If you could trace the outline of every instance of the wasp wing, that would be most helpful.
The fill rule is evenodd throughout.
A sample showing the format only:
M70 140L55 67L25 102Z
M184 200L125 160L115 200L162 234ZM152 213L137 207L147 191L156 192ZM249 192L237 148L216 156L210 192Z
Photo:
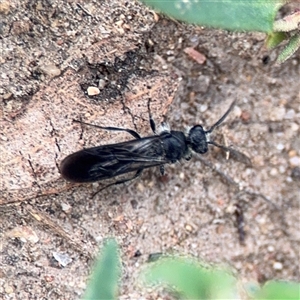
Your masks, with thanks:
M165 136L162 135L158 136L153 136L110 145L106 145L85 149L74 153L66 157L61 164L60 171L63 177L69 181L74 182L93 182L114 177L122 174L131 172L146 168L160 165L169 162L165 157L164 151L162 145L162 140Z

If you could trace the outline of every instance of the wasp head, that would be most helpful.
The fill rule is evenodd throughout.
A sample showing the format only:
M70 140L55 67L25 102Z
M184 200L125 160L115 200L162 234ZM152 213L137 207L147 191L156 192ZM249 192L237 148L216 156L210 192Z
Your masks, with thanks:
M202 154L206 153L208 150L208 144L207 133L206 133L201 125L195 125L195 126L191 128L188 134L188 141L191 148L194 152Z

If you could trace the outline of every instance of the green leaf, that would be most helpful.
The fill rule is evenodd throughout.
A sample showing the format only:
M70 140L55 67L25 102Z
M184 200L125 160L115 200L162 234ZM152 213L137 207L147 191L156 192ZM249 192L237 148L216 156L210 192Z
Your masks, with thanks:
M235 284L236 280L224 271L208 269L201 266L196 260L180 258L163 258L156 262L151 264L143 273L143 278L146 284L151 285L161 285L167 287L171 290L176 291L183 299L232 299L236 298Z
M290 40L288 44L285 48L279 55L277 59L277 63L279 63L279 64L285 61L293 55L300 47L300 34L295 34Z
M273 29L273 25L276 14L281 6L287 1L285 0L251 0L214 0L210 1L206 0L167 0L163 1L159 0L142 0L143 2L152 7L167 15L180 20L205 26L224 29L243 31L258 31L270 33Z
M267 38L266 43L267 48L271 49L276 47L278 45L284 40L287 38L286 34L282 32L276 32L269 34Z
M115 240L111 239L106 242L103 248L95 267L90 281L88 285L87 289L82 299L90 300L91 299L107 300L108 299L117 299L118 281L120 277L121 270L120 265L120 260L118 252L118 248Z
M299 283L287 282L282 282L268 281L261 290L256 297L256 299L262 299L266 300L271 299L276 299L295 300L300 299L300 287Z

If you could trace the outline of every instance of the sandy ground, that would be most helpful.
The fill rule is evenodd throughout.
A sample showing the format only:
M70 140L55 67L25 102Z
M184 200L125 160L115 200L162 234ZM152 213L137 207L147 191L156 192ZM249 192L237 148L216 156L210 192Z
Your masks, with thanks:
M1 249L0 294L2 299L78 299L82 293L95 255L106 237L115 237L120 245L123 263L123 272L120 299L154 299L167 297L164 291L149 291L136 284L140 270L151 253L178 253L196 257L209 263L230 265L242 281L263 283L271 279L299 280L299 228L300 150L299 52L281 66L275 65L277 51L267 51L264 47L264 33L233 33L190 26L163 18L134 1L80 1L76 3L64 1L42 1L37 2L29 1L2 1L0 6L1 24L0 30L2 54L0 58L1 136L1 208ZM165 166L165 175L161 176L158 168L145 170L139 178L131 183L110 187L93 197L93 193L111 181L92 184L69 184L59 176L59 164L65 156L83 148L132 139L128 134L100 131L94 128L73 123L71 119L80 119L94 124L132 128L144 136L152 134L149 124L147 104L150 98L152 116L158 123L167 119L172 129L185 131L190 126L201 124L207 129L218 120L235 99L237 104L222 126L216 130L214 139L218 142L236 149L250 158L252 164L212 146L204 156L194 155L191 160ZM184 50L191 46L205 57L205 63L197 63ZM89 97L86 92L89 86L100 86L100 94ZM55 253L66 254L68 263L63 267L55 258ZM243 223L242 230L238 231L239 223Z

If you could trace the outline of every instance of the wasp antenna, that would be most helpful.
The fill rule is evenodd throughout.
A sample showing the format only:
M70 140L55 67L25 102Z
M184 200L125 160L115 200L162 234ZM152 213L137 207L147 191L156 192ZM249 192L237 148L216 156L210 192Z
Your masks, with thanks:
M213 145L227 152L231 152L232 149L223 145L217 143L213 141L208 141L208 145L209 144Z
M231 111L235 105L236 104L236 100L234 100L228 109L222 117L212 126L211 127L210 129L206 131L206 133L210 133L223 122L228 115Z

